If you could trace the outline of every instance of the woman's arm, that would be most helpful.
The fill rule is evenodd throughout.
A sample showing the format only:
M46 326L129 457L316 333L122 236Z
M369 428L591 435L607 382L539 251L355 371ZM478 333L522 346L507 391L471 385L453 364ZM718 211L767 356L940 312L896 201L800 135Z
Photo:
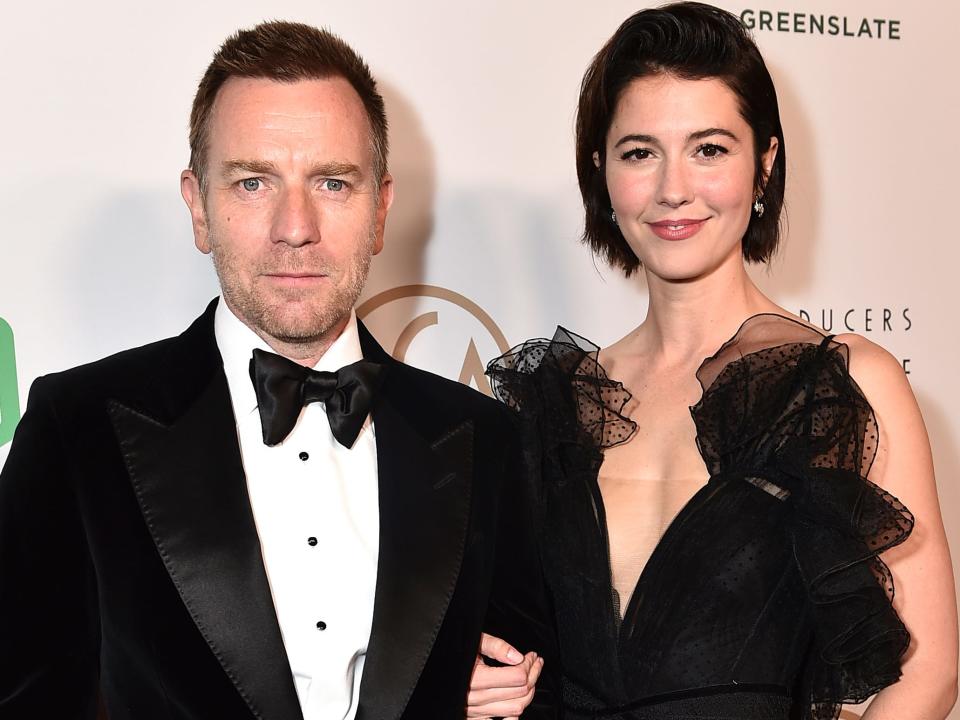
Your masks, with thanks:
M908 381L898 361L883 349L862 337L850 335L836 338L850 347L850 372L874 410L880 431L879 449L868 478L904 503L916 518L913 533L901 544L881 556L894 575L895 589L894 606L911 635L910 647L904 657L902 680L880 691L863 716L863 720L933 720L947 716L957 697L958 630L953 571L939 506L930 445L920 411Z

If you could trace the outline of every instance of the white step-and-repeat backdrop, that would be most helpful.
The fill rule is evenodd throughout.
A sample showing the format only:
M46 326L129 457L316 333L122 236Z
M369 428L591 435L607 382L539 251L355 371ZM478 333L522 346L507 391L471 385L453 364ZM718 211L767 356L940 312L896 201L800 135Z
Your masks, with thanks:
M601 345L619 338L645 317L643 281L625 281L577 243L582 220L573 162L573 119L580 77L591 57L624 18L641 6L630 2L384 2L303 0L210 2L134 3L104 0L91 3L18 3L3 12L0 132L5 160L0 186L0 464L34 377L181 331L217 291L212 266L194 249L187 212L179 196L178 175L187 162L187 120L194 89L215 48L232 30L276 17L333 28L364 55L381 83L389 116L397 199L388 221L386 250L376 260L360 311L383 345L407 361L490 391L480 372L485 361L525 337L550 334L557 323L586 334ZM960 560L960 396L958 324L958 129L960 125L960 3L880 1L754 0L720 3L752 27L777 84L788 148L788 239L773 265L753 272L758 282L777 302L835 333L856 331L883 345L902 360L921 404L933 444L946 523L956 559Z

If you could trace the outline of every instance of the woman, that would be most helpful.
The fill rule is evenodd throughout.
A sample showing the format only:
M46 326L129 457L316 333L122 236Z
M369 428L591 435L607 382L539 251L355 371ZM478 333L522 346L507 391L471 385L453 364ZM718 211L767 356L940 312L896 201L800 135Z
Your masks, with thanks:
M585 242L628 275L642 269L650 291L648 316L636 329L605 350L561 328L552 341L531 340L490 364L489 373L498 396L520 412L538 508L544 568L555 607L559 645L559 664L565 718L837 718L842 702L860 702L879 691L864 718L944 718L956 697L957 631L951 565L940 517L929 446L916 402L897 360L859 335L828 336L766 299L745 272L745 261L766 262L777 247L785 178L785 146L773 84L757 48L735 16L708 5L683 3L638 13L628 19L595 58L582 83L577 124L577 168L586 211ZM515 684L506 670L477 665L468 716L519 715L542 664L528 657Z

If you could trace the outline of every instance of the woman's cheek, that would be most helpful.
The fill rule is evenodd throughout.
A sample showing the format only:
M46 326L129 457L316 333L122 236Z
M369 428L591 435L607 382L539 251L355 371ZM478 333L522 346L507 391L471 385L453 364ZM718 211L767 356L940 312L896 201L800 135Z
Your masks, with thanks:
M655 191L656 184L652 174L637 172L633 173L618 173L608 181L608 192L611 199L611 203L614 208L618 207L629 211L631 215L639 214L643 208L648 206Z

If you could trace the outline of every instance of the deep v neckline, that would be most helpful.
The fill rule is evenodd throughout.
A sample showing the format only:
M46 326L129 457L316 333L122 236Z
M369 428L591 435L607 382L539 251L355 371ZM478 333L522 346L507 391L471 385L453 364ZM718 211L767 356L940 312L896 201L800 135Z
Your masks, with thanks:
M761 317L773 317L806 327L794 319L778 313L765 312L754 314L743 320L735 332L712 353L701 361L695 374L700 385L700 396L696 402L688 407L697 431L694 439L698 455L708 473L707 480L688 497L672 517L655 543L646 561L637 576L625 605L613 601L619 595L614 582L609 527L607 521L606 505L600 485L599 475L605 448L600 448L600 461L597 466L597 472L592 474L591 490L597 510L597 522L601 535L601 545L605 555L606 579L609 598L608 609L610 617L618 631L618 645L622 646L623 636L621 630L623 626L634 627L644 586L649 584L649 576L655 572L651 567L657 567L662 563L662 559L691 515L701 508L707 500L702 495L713 493L717 489L719 475L711 471L709 462L700 443L700 432L696 413L703 407L705 399L726 369L733 364L758 353L778 348L780 344L765 346L752 351L739 353L737 357L724 364L723 368L708 382L704 382L703 370L738 340L748 325ZM599 360L600 354L599 349L596 354L596 363L598 370L606 380L622 389L628 396L633 397L623 383L608 376ZM636 422L626 417L633 426L633 431L625 438L607 447L624 444L634 437L637 427ZM834 336L821 333L824 343ZM617 609L617 604L622 609L622 615Z
M710 474L705 482L688 497L672 517L655 543L647 559L634 582L625 606L621 602L622 616L618 611L614 599L618 594L614 582L609 527L607 520L606 504L600 487L599 472L591 475L592 479L591 489L597 509L597 524L601 534L601 545L604 551L608 594L610 599L608 608L611 618L618 629L618 643L620 628L624 625L631 625L637 611L635 607L642 595L639 591L648 583L647 578L653 571L651 567L659 565L670 544L694 510L695 502L708 490L712 490L716 484L714 475ZM698 445L698 453L706 466L706 462Z

